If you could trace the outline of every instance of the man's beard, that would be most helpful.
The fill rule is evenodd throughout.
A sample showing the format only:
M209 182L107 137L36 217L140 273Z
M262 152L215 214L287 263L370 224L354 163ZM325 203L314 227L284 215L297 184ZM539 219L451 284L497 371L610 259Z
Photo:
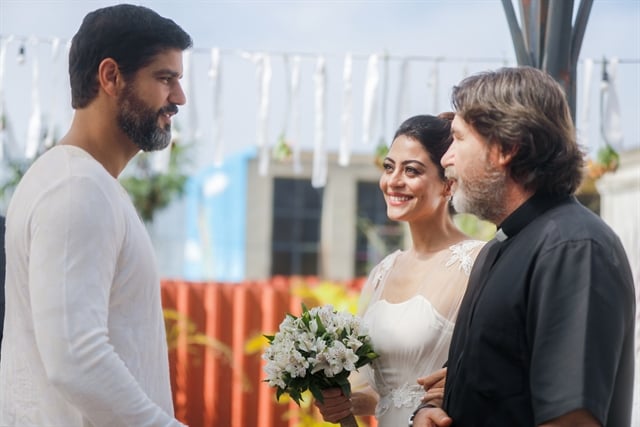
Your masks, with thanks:
M177 113L178 109L175 104L171 104L158 110L157 112L150 108L134 93L132 85L127 85L120 98L120 109L118 113L117 120L119 126L122 130L140 149L146 152L151 151L157 151L165 148L171 143L171 125L167 124L163 129L158 124L158 120L160 116L168 113Z
M458 178L457 183L457 187L452 198L452 204L456 211L474 214L481 219L489 221L495 224L504 217L505 190L506 176L505 172L492 168L487 164L484 169L484 173L471 180L462 180Z

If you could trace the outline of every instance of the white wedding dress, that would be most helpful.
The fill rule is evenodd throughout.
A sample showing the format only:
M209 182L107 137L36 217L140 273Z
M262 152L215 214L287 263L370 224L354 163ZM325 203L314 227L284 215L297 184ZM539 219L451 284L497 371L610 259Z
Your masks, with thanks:
M385 297L389 292L384 292L387 278L401 252L397 251L388 256L374 268L364 289L362 315L372 340L373 347L380 357L371 364L360 369L369 384L379 396L376 412L379 427L398 427L406 426L410 415L420 403L425 391L415 380L441 368L446 361L455 319L474 259L484 242L468 240L457 244L444 251L437 263L437 271L424 278L426 285L416 290L414 295L400 302L389 302ZM439 309L431 302L436 301Z

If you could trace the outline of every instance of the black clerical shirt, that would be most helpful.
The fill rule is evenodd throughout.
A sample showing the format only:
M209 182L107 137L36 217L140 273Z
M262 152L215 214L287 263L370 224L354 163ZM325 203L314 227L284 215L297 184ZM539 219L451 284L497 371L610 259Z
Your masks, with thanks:
M574 197L552 198L535 195L505 220L495 238L484 247L476 260L454 330L449 354L444 409L453 418L455 427L486 426L534 426L580 408L588 410L606 427L628 427L630 423L633 381L635 295L630 267L619 239L601 219L577 202Z

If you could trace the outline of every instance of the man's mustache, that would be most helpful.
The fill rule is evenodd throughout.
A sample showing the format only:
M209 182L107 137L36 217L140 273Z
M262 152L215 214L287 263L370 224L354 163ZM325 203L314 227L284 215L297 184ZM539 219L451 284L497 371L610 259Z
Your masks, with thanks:
M160 109L159 114L166 114L168 113L173 114L177 114L179 109L178 108L176 104L171 104L169 105L164 107Z

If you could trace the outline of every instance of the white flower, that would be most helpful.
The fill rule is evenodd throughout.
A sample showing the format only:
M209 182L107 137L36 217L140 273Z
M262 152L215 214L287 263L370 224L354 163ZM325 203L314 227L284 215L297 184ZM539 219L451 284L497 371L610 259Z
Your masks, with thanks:
M377 356L371 347L370 340L365 334L365 329L359 318L348 313L335 311L330 304L308 310L303 305L303 314L299 317L287 315L279 327L279 332L269 338L270 344L262 356L266 363L264 369L268 384L279 389L278 396L283 392L289 393L298 404L301 393L314 386L316 391L320 386L326 387L328 383L337 386L344 386L348 373L369 362ZM329 378L335 380L326 382Z

